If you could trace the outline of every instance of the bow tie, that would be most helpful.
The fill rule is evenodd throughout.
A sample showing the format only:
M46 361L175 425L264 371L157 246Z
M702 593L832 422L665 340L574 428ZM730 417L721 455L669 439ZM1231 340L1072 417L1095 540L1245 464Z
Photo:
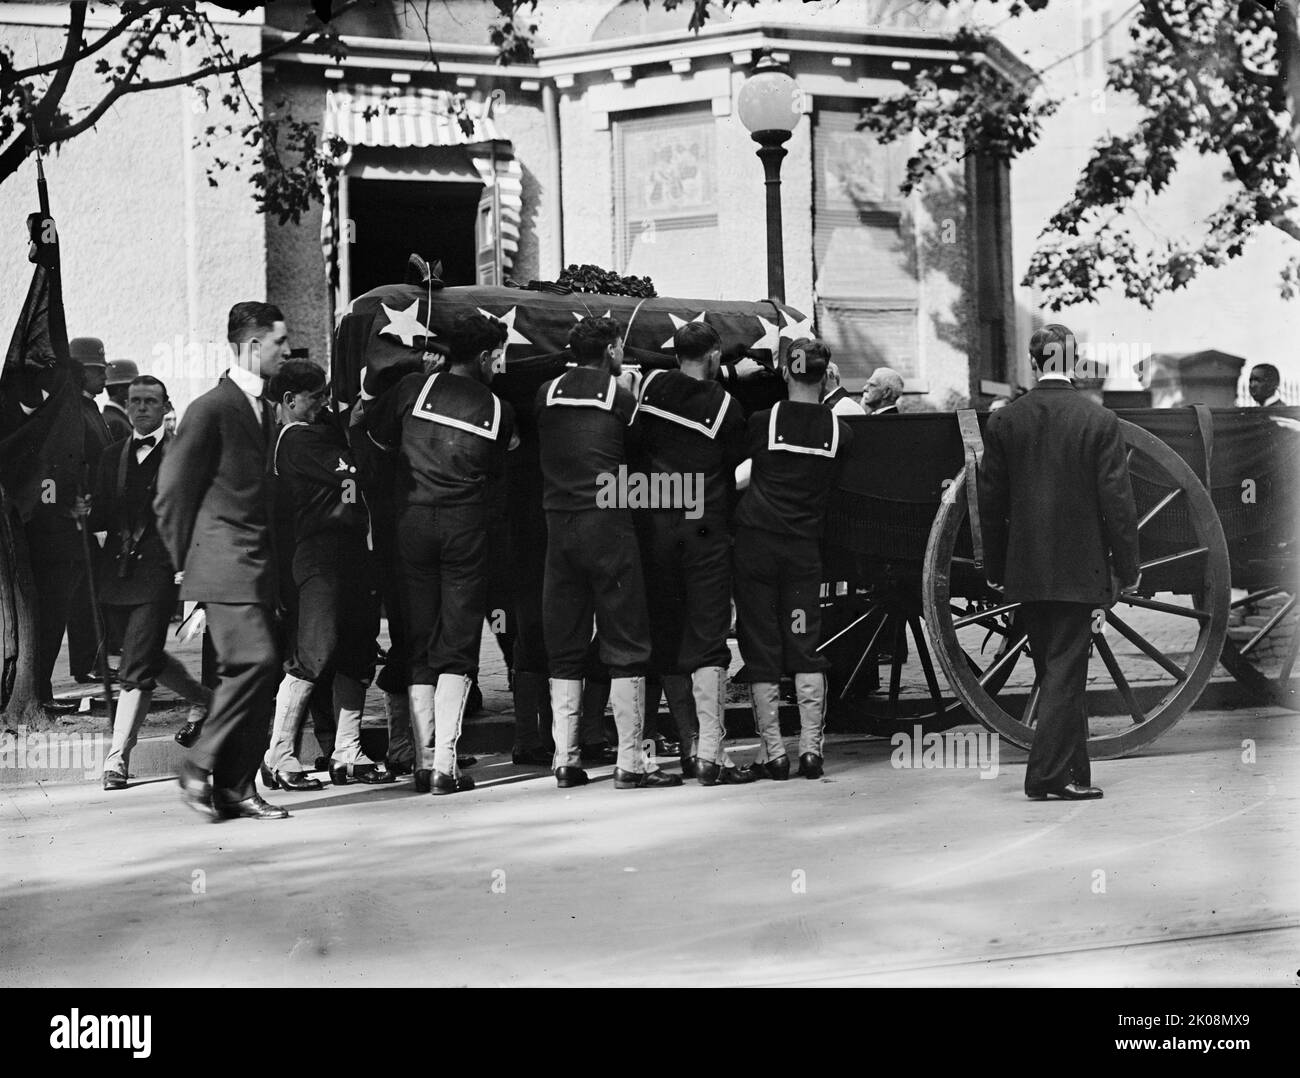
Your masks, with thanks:
M151 435L135 439L134 448L138 453L140 450L154 447L157 443L157 435Z

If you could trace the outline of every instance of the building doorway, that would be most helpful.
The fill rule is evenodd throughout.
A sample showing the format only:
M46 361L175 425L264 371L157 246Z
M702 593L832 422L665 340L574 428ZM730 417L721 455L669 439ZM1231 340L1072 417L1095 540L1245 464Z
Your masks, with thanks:
M404 281L408 254L419 253L431 263L442 261L442 278L448 286L476 284L476 219L483 183L477 182L367 178L352 176L348 182L348 215L352 224L349 294L356 297L378 286Z

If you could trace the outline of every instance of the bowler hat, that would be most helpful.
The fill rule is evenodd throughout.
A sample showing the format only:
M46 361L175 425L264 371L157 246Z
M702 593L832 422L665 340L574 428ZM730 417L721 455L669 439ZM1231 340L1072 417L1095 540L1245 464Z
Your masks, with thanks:
M106 385L111 386L129 383L139 376L140 372L135 361L127 359L119 359L108 362L107 368Z
M107 366L105 347L101 339L91 337L80 337L72 339L69 343L70 358L78 361L84 366L94 366L103 367Z

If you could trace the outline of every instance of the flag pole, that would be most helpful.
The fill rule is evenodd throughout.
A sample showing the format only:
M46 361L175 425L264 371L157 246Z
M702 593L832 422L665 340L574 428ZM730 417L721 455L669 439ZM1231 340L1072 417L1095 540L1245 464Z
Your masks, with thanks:
M115 719L109 666L105 623L102 610L98 601L94 563L91 552L89 531L85 517L76 515L76 524L80 537L87 578L88 595L92 610L97 650L96 654L101 673L101 684L106 714L111 728ZM51 218L47 180L43 168L43 150L35 123L31 125L36 161L39 208L42 218ZM78 476L77 499L81 499L87 477L83 474ZM59 301L62 306L61 277L61 250L58 254L58 267Z

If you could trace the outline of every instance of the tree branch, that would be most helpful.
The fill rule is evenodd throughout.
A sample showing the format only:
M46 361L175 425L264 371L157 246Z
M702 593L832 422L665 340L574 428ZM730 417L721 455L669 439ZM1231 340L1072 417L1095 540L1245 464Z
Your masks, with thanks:
M137 54L131 62L123 78L115 84L95 108L80 120L51 132L48 142L52 144L66 140L92 127L116 101L129 92L130 81L135 76L157 37L170 17L169 13L160 17L150 29Z
M10 78L16 82L58 69L65 64L76 64L97 52L110 42L118 37L142 16L155 9L170 6L170 0L156 0L152 2L135 5L127 15L95 41L70 58L66 54L59 59L25 69L12 71ZM71 7L84 9L85 4L73 3Z
M79 49L83 40L86 4L72 4L68 33L60 68L56 73L39 104L34 107L29 123L34 128L37 141L44 144L46 140L42 138L45 121L54 115L70 81L75 65L70 59Z
M321 34L322 29L310 28L256 54L252 54L224 63L209 64L175 77L131 84L143 53L123 80L114 86L100 103L85 116L52 132L49 140L51 144L71 139L92 127L117 100L126 95L184 85L191 85L210 77L237 72L259 64L276 55ZM332 14L335 18L358 4L361 0L349 0ZM0 167L0 176L6 174ZM165 21L160 19L159 26Z

